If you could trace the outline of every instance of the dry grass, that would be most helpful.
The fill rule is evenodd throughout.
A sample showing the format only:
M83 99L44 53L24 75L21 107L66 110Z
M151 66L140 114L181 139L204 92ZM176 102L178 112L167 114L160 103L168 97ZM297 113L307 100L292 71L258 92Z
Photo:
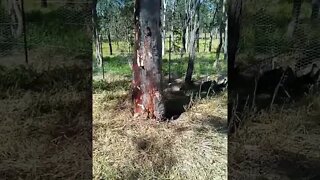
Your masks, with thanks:
M105 84L115 84L115 86L105 86L104 90L96 92L93 96L93 167L94 179L204 179L226 179L227 173L227 111L226 94L213 98L199 101L190 109L181 115L177 120L170 122L158 122L151 120L137 119L133 119L130 112L130 102L128 98L128 89L118 87L128 87L128 84L109 82Z
M88 97L86 87L88 83L88 79L85 67L74 67L76 66L62 67L53 66L50 68L46 66L31 68L37 65L36 63L27 68L21 68L14 66L16 69L1 68L0 89L0 133L0 179L90 179L91 171L91 140L90 142L91 130L90 104ZM34 81L38 74L37 70L46 73L39 77L39 81ZM77 72L79 76L72 77Z
M307 177L312 178L319 179L320 175L318 171L320 167L320 156L319 152L320 136L320 95L311 95L302 101L287 107L280 107L274 108L271 112L267 111L256 114L251 114L248 118L243 120L244 123L237 133L229 138L228 147L230 174L235 176L231 178L250 179L262 178L269 179L302 179Z

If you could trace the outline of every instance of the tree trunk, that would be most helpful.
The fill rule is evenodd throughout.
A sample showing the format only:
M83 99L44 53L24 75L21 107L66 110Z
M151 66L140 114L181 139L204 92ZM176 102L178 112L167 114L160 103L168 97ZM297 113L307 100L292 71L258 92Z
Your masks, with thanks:
M43 8L47 8L48 4L47 5L47 0L41 0L41 7Z
M287 35L288 38L292 38L296 30L297 25L299 20L300 12L301 10L302 0L294 0L293 3L292 15L292 19L288 26Z
M191 19L193 20L189 22L193 24L191 24L190 27L193 26L192 29L189 34L189 40L190 40L188 44L188 52L189 56L187 72L186 71L185 81L187 84L191 84L192 82L192 76L194 68L195 53L196 49L197 34L199 34L199 18L198 14L200 7L200 0L196 0L194 1L193 2L193 8L195 8L195 10L193 14L191 14Z
M213 30L211 30L210 35L209 48L209 52L212 52L212 48L213 34Z
M312 9L311 16L311 20L315 20L319 18L319 12L320 4L320 0L312 0Z
M197 32L196 36L197 40L197 52L201 51L200 50L200 28ZM197 13L198 23L200 20L200 9ZM200 22L199 25L200 27Z
M23 29L23 21L22 12L21 1L12 0L8 0L8 14L10 15L11 19L11 23L12 23L11 27L11 31L14 38L18 38L22 35Z
M161 52L162 47L161 43L160 16L160 8L161 4L159 0L135 0L135 15L134 19L135 25L135 55L132 66L133 66L132 96L134 109L133 110L134 116L145 116L150 118L163 119L165 114L164 103L163 103L161 82L162 82L161 68L162 64L161 59L162 59Z
M219 44L216 50L216 55L217 61L220 57L221 50L223 43L223 30L224 32L223 22L221 22L219 30Z
M194 69L194 64L196 48L196 36L195 38L196 34L194 33L193 32L190 38L191 39L190 42L189 58L188 63L187 71L185 79L185 81L187 84L191 84L192 82L192 76ZM199 29L195 30L198 31L198 30Z
M204 52L206 52L207 38L207 33L205 31L204 36Z
M197 49L196 47L197 51L198 52L199 52L200 46L200 32L198 31L196 35Z
M187 49L186 44L186 27L183 27L182 34L182 51L185 52L186 52L186 47Z
M236 53L238 49L238 47L240 32L241 17L242 11L242 0L229 0L228 3L228 33L227 31L228 37L228 41L227 46L228 52L228 73L230 77L235 77L233 76L234 72L235 64ZM232 80L228 81L232 83Z
M161 20L162 28L162 56L164 56L165 52L165 48L166 32L166 12L167 4L166 0L162 0L162 22Z
M92 9L92 13L93 31L93 36L95 44L95 56L97 63L98 67L102 68L103 67L102 46L101 37L99 32L99 28L97 15L96 10L96 0L94 3L94 8Z
M110 30L108 30L108 41L109 47L110 55L113 55L112 47L112 43Z
M219 10L219 6L217 4L215 10L213 17L210 27L211 28L210 35L209 50L209 52L212 52L212 45L213 41L214 31L215 27L214 29L214 24L217 14Z
M217 68L220 58L221 51L223 46L226 47L222 44L225 44L225 32L226 28L225 25L226 27L225 23L226 19L227 14L226 16L225 5L225 0L222 0L220 1L222 9L221 18L219 29L219 44L216 51L216 60L214 64L214 67ZM225 53L225 50L224 51Z
M227 20L228 15L226 9L227 9L227 5L226 1L228 0L223 0L224 12L224 20L225 24L224 25L225 29L223 34L224 36L224 61L226 62L228 58L228 45L227 47L228 38L227 34L228 30L228 18Z

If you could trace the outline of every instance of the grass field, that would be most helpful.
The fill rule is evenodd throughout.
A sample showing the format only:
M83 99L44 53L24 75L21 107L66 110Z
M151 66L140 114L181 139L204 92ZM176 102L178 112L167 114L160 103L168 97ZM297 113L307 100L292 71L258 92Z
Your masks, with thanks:
M91 131L91 105L88 99L92 96L87 93L90 86L91 79L90 74L90 64L85 58L84 63L80 63L81 59L75 58L76 54L62 54L57 51L49 50L39 49L30 51L30 63L28 67L17 60L16 62L6 62L8 66L1 66L0 71L0 117L0 141L1 145L0 150L0 173L1 179L89 179L91 174ZM16 60L19 56L9 57ZM7 59L1 59L0 64L1 64ZM89 67L84 65L89 63ZM23 55L21 61L24 61Z
M219 96L195 101L194 105L173 122L157 122L153 120L134 119L131 114L131 100L128 94L130 86L130 80L120 80L116 81L114 77L113 79L94 82L93 106L93 145L94 179L199 179L203 180L208 179L226 179L227 173L227 97L225 93Z
M128 52L128 46L126 42L113 43L113 55L110 55L109 46L107 42L103 43L104 68L105 74L109 74L127 77L132 76L131 71L129 64L129 61L132 61L133 55L132 53ZM218 68L214 68L213 64L215 60L216 55L214 52L218 44L218 40L213 41L213 52L207 52L209 51L203 52L204 44L204 40L200 40L200 52L196 52L196 56L194 74L194 78L197 79L202 75L212 76L212 75L217 73L222 74L226 74L227 67L227 63L223 59L224 55L222 52L221 54ZM187 55L184 55L181 60L181 56L179 52L174 52L171 54L170 67L170 72L171 76L177 78L184 77L187 67L188 59ZM166 51L162 61L163 76L169 76L169 55ZM97 67L95 62L94 65L94 78L101 78L102 74L102 69ZM208 46L209 40L207 40L207 50ZM168 46L168 44L165 45Z
M319 122L320 116L320 97L318 93L310 95L298 102L293 104L276 107L270 111L264 111L257 113L247 112L248 114L238 131L228 139L228 152L229 158L228 162L231 174L238 178L245 179L306 179L319 179L320 175L318 170L320 166L319 146L320 142L320 126Z
M197 179L201 180L212 179L227 179L227 94L226 92L218 96L203 98L204 99L195 98L187 109L177 120L167 122L158 122L154 120L134 119L131 113L130 85L132 74L128 61L132 59L132 54L127 53L128 48L125 43L119 42L119 47L113 42L113 47L114 55L110 56L108 44L103 43L105 66L105 79L101 81L101 70L94 67L93 96L93 145L94 179L175 179ZM213 68L213 64L215 57L214 53L204 52L200 51L197 55L195 67L194 78L196 79L201 75L208 75L213 76L219 71ZM180 58L180 54L176 53L171 56L172 67L171 75L177 78L183 77L187 67L187 57ZM166 52L163 58L163 75L168 76L168 53ZM226 63L221 60L221 67L219 72L226 72Z

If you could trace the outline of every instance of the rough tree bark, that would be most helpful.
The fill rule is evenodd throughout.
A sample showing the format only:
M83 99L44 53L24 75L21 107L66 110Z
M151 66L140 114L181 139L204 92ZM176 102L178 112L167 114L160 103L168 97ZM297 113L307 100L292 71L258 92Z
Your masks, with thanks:
M236 53L238 49L238 47L240 32L241 19L242 11L242 0L228 0L228 29L227 33L228 37L227 39L228 59L228 73L231 79L233 76L234 72L235 64ZM232 83L232 80L228 81Z
M161 69L162 64L161 59L162 59L161 52L162 47L161 42L160 17L160 7L161 5L159 0L135 0L135 13L134 17L135 27L135 54L132 66L133 72L132 91L133 109L134 117L143 116L160 120L164 118L165 112L162 94L162 89L161 84L162 80Z

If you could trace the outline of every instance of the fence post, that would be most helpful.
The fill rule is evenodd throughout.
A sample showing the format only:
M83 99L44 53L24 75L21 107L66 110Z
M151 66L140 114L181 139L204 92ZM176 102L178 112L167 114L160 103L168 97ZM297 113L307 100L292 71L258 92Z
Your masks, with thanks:
M22 13L23 29L24 43L25 57L25 61L27 65L29 61L28 58L28 53L27 44L27 40L26 35L27 37L26 30L26 24L25 11L24 4L24 0L21 0L21 7Z

